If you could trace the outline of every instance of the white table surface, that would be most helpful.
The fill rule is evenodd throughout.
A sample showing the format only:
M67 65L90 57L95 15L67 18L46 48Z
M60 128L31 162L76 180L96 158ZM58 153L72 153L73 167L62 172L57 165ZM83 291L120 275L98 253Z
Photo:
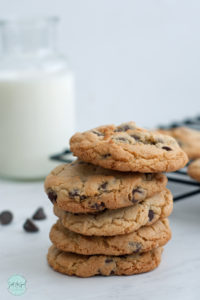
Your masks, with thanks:
M43 183L17 183L4 181L0 181L0 212L4 209L10 209L14 214L14 218L13 223L7 226L0 226L0 300L16 298L7 291L8 286L7 281L10 276L14 274L19 274L24 276L27 281L27 289L25 294L18 297L22 299L54 299L78 300L87 299L91 300L122 299L140 300L147 299L159 300L170 299L170 300L177 299L187 300L200 299L200 217L200 196L196 196L181 201L174 204L174 211L170 218L173 235L172 239L165 248L161 264L157 269L151 272L144 274L126 277L97 277L84 279L73 277L69 277L55 272L47 265L46 258L46 254L50 243L48 235L51 226L56 219L53 215L52 210L52 206L43 191ZM23 231L22 225L26 218L32 215L35 210L39 206L43 206L48 216L48 220L36 221L40 229L40 233L27 233Z

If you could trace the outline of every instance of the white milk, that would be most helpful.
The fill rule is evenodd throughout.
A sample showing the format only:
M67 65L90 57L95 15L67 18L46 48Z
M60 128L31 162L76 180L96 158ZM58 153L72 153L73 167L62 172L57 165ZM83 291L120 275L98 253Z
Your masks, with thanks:
M0 176L12 178L29 179L45 177L55 164L49 160L50 156L60 152L67 147L70 136L74 133L74 97L73 76L69 73L51 74L43 76L40 74L34 74L34 76L24 76L19 78L16 76L13 78L0 77Z

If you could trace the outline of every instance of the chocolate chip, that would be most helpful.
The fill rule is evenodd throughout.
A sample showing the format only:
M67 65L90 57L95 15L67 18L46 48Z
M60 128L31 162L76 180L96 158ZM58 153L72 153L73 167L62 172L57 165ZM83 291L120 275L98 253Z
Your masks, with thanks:
M51 190L49 190L48 193L48 197L53 204L56 203L57 197L57 195L55 191Z
M46 219L46 214L44 213L44 209L41 207L37 209L32 218L32 219L37 220L42 220Z
M39 231L39 228L29 219L27 219L24 224L23 227L25 231L30 232L35 232Z
M151 173L146 173L145 175L146 181L151 181L152 180L154 175Z
M136 140L138 142L142 142L141 137L137 135L133 134L134 135L129 135Z
M80 192L78 189L75 189L69 192L69 197L72 198L77 197L81 200L84 200L88 197L85 195L80 195L79 191Z
M136 127L132 126L128 125L129 124L126 124L122 125L118 127L113 131L118 132L124 132L130 129L134 129Z
M154 217L154 211L150 209L148 214L149 220L149 221L153 221L152 220Z
M129 242L129 246L132 246L130 247L134 249L133 252L133 253L137 253L141 250L142 246L140 243L136 242Z
M114 275L115 274L114 270L111 270L110 275Z
M164 146L161 148L167 151L172 151L172 149L171 148L167 146Z
M98 188L98 190L105 190L107 188L108 182L105 182L101 184Z
M137 200L141 200L144 199L145 195L146 195L145 190L140 187L136 187L138 188L134 188L132 191L132 195L131 200L133 203L137 203L139 201Z
M102 158L106 158L111 156L112 155L108 153L103 155L102 154Z
M121 255L120 258L122 258L126 259L127 257L127 255Z
M77 189L75 189L69 192L69 197L73 198L79 196L80 198L79 190Z
M98 136L103 136L105 135L101 132L97 131L92 131L92 133L96 134Z
M95 203L91 205L91 208L97 210L101 210L105 208L105 206L104 202L100 202L102 203Z
M80 197L80 200L84 200L88 197L85 195L80 195L79 199Z
M0 222L2 225L6 225L11 223L13 218L13 214L9 211L3 211L0 215Z
M105 263L109 263L113 262L113 259L111 258L107 258L105 261Z

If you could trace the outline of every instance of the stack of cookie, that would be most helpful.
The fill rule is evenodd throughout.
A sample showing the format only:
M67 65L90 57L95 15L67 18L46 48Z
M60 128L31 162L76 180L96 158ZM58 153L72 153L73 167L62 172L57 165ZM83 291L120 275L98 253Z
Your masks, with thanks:
M117 126L104 126L82 133L77 133L71 138L70 145L73 153L79 159L70 164L64 164L54 169L47 177L45 183L45 190L54 205L54 213L59 219L50 230L50 238L53 244L50 248L48 254L48 262L53 269L65 274L86 277L97 275L130 275L149 271L154 269L160 263L162 248L172 236L167 218L171 213L173 205L172 195L166 187L167 179L163 172L176 170L184 166L187 162L187 157L173 138L158 134L136 127L135 123L131 122Z

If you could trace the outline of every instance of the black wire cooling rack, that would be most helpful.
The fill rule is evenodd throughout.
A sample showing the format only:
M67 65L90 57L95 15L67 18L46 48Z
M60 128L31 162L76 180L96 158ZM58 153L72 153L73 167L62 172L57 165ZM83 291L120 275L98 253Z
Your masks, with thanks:
M174 196L174 201L178 201L195 195L200 194L200 183L190 178L187 174L187 167L190 163L190 161L186 167L182 169L172 173L168 173L167 175L169 184L171 189ZM200 116L198 116L194 118L188 118L182 121L176 122L174 122L166 126L167 125L162 125L158 126L158 128L163 129L168 129L177 127L182 126L186 126L191 128L194 129L200 130ZM50 159L61 163L69 163L73 161L73 159L72 154L68 148L60 153L51 156ZM179 191L180 190L177 195L177 190Z

